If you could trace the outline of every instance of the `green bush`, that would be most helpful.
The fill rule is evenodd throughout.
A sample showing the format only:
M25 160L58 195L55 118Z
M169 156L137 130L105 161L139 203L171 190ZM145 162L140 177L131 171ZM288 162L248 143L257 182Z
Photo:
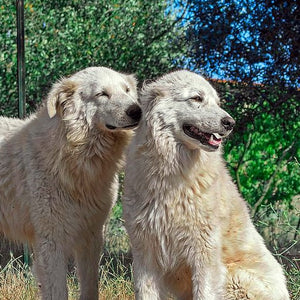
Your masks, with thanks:
M183 55L185 47L181 41L185 29L177 27L174 15L166 12L167 1L161 0L151 0L147 1L131 0L100 1L94 0L67 0L56 2L36 0L37 1L25 1L25 48L26 70L26 90L27 112L32 111L46 94L51 84L60 77L70 74L88 66L99 65L110 67L123 72L136 73L139 79L151 78L170 70ZM17 64L16 41L16 10L13 2L0 6L0 17L1 21L0 38L0 115L17 115L17 91L16 84Z
M297 109L299 101L299 95L298 91L280 90L275 87L257 86L235 83L214 83L224 101L223 106L237 121L236 127L225 145L225 157L232 175L236 182L239 190L252 208L252 215L255 216L263 205L279 203L286 204L287 209L292 208L292 201L295 196L300 194L299 138L300 128L300 123L297 119Z

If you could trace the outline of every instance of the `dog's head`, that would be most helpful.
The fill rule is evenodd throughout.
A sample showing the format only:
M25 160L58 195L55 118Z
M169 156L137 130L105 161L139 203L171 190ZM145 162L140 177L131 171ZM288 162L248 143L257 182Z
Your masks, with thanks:
M149 127L156 131L163 131L168 132L168 136L172 135L175 141L185 145L191 149L195 149L200 148L207 151L214 151L218 149L222 141L232 130L235 123L232 117L219 106L219 98L216 92L210 84L201 76L191 72L182 70L170 73L149 84L144 85L141 94L141 102L143 110L145 114L145 120Z
M64 78L53 86L47 98L47 108L50 119L56 115L65 120L83 120L91 127L96 127L110 131L131 129L137 126L141 116L141 110L137 102L137 96L136 81L133 75L126 75L104 67L90 67L76 73L68 78Z

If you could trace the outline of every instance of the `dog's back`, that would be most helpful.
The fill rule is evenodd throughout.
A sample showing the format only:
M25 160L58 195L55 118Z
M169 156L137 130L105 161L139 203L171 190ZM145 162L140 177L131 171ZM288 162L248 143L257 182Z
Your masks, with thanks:
M30 123L32 118L23 120L14 118L0 117L0 209L0 232L9 238L18 241L31 241L33 237L33 230L30 219L30 189L26 171L27 167L25 158L32 159L33 154L28 152L30 140L29 142L26 137L30 131Z
M26 120L17 119L17 118L0 117L0 141L6 137L12 135L22 127L26 121Z

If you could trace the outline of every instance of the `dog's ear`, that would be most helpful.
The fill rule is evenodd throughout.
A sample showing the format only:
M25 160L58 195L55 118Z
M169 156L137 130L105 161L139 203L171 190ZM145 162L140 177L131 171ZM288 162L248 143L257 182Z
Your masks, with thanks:
M73 81L69 79L62 79L61 81L53 85L53 86L48 95L46 102L47 109L49 117L52 118L57 114L61 115L59 116L64 116L70 112L74 109L72 99L77 89L77 84Z
M134 74L126 75L128 74L122 74L124 77L126 81L129 85L129 88L135 92L136 94L137 90L137 85L138 83L136 78Z
M131 87L136 88L137 84L137 80L134 74L129 74L131 75L127 75L127 79L129 83L131 86Z
M149 94L150 94L153 100L155 100L159 98L163 98L167 96L168 94L168 92L164 86L156 86L151 89Z
M162 85L158 85L156 82L150 81L149 80L144 82L141 90L140 93L141 98L144 99L145 99L146 102L155 102L157 99L166 97L170 94L169 93L168 89L164 86ZM145 102L143 100L141 102Z

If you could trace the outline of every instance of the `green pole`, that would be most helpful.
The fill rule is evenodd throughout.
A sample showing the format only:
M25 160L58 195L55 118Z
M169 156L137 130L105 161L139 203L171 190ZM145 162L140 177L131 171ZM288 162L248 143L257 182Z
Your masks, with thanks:
M17 67L18 71L17 76L18 80L18 95L19 103L18 108L19 118L24 118L26 113L25 108L25 56L24 33L24 0L16 0L17 14Z
M25 54L24 31L24 0L16 0L17 22L17 74L18 96L18 112L19 118L25 118L26 113L25 90ZM30 257L28 245L24 243L23 247L24 261L25 266L29 266L30 261Z

